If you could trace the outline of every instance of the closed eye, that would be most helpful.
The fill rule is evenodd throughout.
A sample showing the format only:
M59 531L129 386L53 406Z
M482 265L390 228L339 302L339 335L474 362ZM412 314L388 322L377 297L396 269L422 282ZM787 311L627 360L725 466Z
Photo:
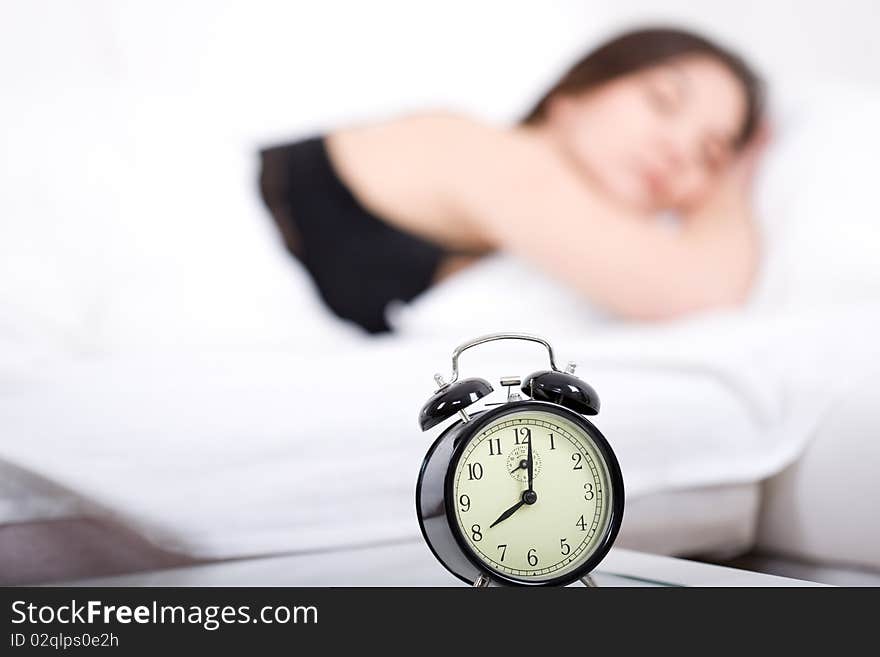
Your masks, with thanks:
M701 151L701 158L705 167L711 171L716 172L724 167L728 162L730 158L730 149L713 138L703 143Z

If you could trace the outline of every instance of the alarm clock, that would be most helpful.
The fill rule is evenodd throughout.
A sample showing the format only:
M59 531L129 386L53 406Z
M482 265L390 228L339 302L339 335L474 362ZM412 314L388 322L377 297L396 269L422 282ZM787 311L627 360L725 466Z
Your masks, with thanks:
M574 362L561 371L557 368L552 347L544 338L520 333L500 333L483 336L457 346L452 355L452 378L434 377L439 387L420 410L419 423L424 432L454 418L429 448L421 466L416 485L416 509L421 532L434 556L456 577L476 587L514 585L537 586L562 586L581 580L586 586L596 586L589 574L605 556L618 534L624 511L624 483L618 461L606 438L587 417L599 413L599 399L594 388L574 375ZM549 355L550 369L534 372L523 379L513 376L500 378L500 384L508 389L506 402L484 403L482 410L467 410L494 391L492 385L483 378L459 379L459 357L467 349L496 340L525 340L544 345Z

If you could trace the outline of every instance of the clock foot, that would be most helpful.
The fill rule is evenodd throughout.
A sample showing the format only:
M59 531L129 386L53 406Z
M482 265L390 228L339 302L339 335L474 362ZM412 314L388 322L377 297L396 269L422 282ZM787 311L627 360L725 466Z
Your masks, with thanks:
M594 588L598 588L598 584L595 581L590 574L585 574L581 579L582 583L587 587Z
M484 588L489 586L490 581L489 577L481 573L474 581L472 585L475 588Z

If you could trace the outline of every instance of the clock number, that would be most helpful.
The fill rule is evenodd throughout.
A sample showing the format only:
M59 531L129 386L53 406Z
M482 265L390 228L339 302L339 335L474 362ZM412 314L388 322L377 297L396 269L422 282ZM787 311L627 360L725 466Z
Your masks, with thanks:
M583 468L581 463L582 459L582 455L578 452L572 454L571 458L575 463L573 470L582 470Z
M483 474L483 469L481 464L479 462L471 464L468 464L469 480L478 480L482 478Z
M531 442L531 432L530 428L523 427L518 430L518 432L515 428L515 445L526 444ZM520 440L520 436L524 437L523 438L522 443Z
M475 542L482 540L482 535L480 529L480 525L474 524L471 529L472 533L472 540Z
M533 548L528 551L527 556L527 560L530 566L535 567L538 563L538 558L535 552L535 548Z
M579 519L576 523L576 526L579 526L581 531L586 531L586 525L583 514L581 515Z
M560 538L561 554L564 555L568 555L571 551L571 547L567 542L567 538Z
M550 439L550 450L555 450L554 436L551 432L549 435Z
M501 550L501 554L500 561L503 563L506 552L507 544L499 544L496 548Z
M593 483L585 483L584 488L586 491L584 495L584 499L588 501L594 499L595 495L593 488Z
M489 442L489 448L490 456L501 455L501 450L500 437L496 438L490 438L488 442Z
M471 503L468 495L462 494L460 497L461 511L466 512L469 510Z

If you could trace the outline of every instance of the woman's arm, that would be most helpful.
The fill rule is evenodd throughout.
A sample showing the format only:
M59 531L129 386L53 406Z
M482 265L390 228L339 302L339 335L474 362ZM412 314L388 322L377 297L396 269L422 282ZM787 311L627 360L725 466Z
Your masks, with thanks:
M758 262L757 236L743 184L733 177L722 181L709 199L685 219L680 230L616 206L591 189L548 145L525 136L510 137L510 133L493 132L480 126L459 127L467 136L470 156L460 162L448 193L474 227L491 243L537 264L609 311L629 318L648 319L668 318L690 311L741 303L747 296Z
M420 115L333 133L326 143L339 174L363 204L391 224L451 248L474 250L503 249L534 263L612 313L632 318L663 318L705 308L740 303L747 295L757 263L757 242L745 195L733 179L718 187L715 194L689 216L679 231L616 205L592 190L551 145L524 132L496 129L459 117L447 115Z

